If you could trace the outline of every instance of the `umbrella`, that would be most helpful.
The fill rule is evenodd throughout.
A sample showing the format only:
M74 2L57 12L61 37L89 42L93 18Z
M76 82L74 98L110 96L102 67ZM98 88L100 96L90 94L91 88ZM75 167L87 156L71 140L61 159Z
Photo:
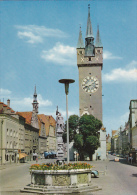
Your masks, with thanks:
M19 159L21 159L29 155L26 155L28 154L23 153L19 153Z

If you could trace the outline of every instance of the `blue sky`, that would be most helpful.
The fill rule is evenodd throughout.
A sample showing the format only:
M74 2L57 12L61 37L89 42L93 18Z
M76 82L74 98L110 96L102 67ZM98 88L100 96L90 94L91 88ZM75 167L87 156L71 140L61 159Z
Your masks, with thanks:
M99 24L101 39L103 44L104 60L102 73L103 93L103 122L108 134L113 130L117 130L120 126L125 124L128 120L129 108L129 103L131 99L137 99L137 0L125 1L119 0L101 1L4 1L0 1L0 16L1 20L0 27L0 99L6 103L8 98L11 100L11 108L16 111L31 111L34 89L36 84L39 106L39 113L55 116L56 107L58 106L65 119L66 113L66 102L64 86L57 81L60 79L67 78L75 80L75 83L70 85L70 90L68 98L69 104L69 115L74 114L79 114L79 101L78 78L78 71L76 59L76 48L79 32L80 24L82 28L83 40L85 37L88 12L88 5L90 2L90 10L93 33L96 38L97 26Z

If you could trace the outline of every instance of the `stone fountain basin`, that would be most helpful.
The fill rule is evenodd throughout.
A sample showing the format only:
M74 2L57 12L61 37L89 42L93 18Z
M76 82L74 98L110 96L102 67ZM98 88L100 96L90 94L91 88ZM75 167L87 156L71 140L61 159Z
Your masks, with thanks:
M35 185L39 186L40 185L52 187L58 186L63 187L72 187L76 186L78 187L80 186L91 185L91 169L75 169L71 170L35 170L31 170L31 185Z

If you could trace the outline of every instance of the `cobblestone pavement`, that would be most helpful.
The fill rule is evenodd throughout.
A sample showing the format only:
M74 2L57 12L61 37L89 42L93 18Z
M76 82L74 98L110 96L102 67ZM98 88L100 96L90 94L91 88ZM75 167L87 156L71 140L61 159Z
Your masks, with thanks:
M121 181L118 175L118 173L114 173L118 170L119 171L123 169L123 170L127 170L126 176L127 174L129 178L128 186L129 184L131 179L133 183L137 183L137 176L135 177L131 177L131 173L132 175L137 175L132 173L135 173L136 167L134 166L128 165L128 163L124 160L120 162L116 163L111 155L108 160L102 161L87 161L85 162L89 163L94 166L93 169L97 169L99 172L99 178L92 178L93 183L98 185L102 187L101 191L94 192L90 192L86 193L86 195L111 195L115 194L116 190L118 190L116 194L118 195L136 195L137 193L131 191L130 194L129 193L130 188L128 188L127 187L127 183L128 179L125 181ZM29 168L31 164L35 164L36 162L34 161L31 161L24 163L4 165L0 166L0 186L2 190L0 190L1 191L0 195L27 195L28 193L20 193L20 189L23 189L26 185L30 183L30 179ZM39 164L43 163L54 162L57 160L55 159L40 159L38 162ZM128 187L134 188L137 186L136 185L132 185ZM16 177L19 175L17 174L22 174L21 177ZM34 195L33 193L29 193L29 194L30 195ZM5 175L9 173L12 173L9 175ZM127 188L127 192L125 194L126 189ZM122 175L122 171L120 174ZM137 188L136 191L137 192Z

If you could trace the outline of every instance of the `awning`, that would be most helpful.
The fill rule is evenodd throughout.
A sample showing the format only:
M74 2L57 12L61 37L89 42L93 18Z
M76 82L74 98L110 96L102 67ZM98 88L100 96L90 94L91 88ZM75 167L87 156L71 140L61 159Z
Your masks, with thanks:
M23 153L19 153L19 159L21 159L29 155L26 155L28 154Z

